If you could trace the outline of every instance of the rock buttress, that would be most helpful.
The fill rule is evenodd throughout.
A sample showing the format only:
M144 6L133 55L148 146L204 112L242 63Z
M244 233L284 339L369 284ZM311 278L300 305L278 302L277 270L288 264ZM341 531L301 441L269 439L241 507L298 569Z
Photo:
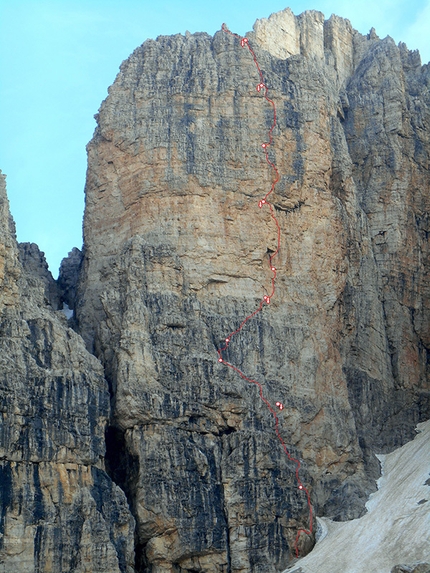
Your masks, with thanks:
M134 569L134 520L130 513L124 493L113 483L104 470L105 439L104 434L110 408L108 389L101 364L86 350L81 337L68 327L63 313L52 309L49 294L54 294L43 257L35 245L22 245L21 252L22 266L9 212L3 175L0 174L0 389L2 398L0 416L0 571L27 573L44 572L131 573Z
M297 528L307 527L307 504L295 481L294 469L277 442L271 417L261 403L256 389L217 363L217 350L226 336L255 308L271 284L267 261L277 242L270 215L256 206L270 188L272 173L260 148L273 119L270 106L254 88L259 81L252 58L235 38L219 31L213 38L205 34L164 37L146 41L125 61L97 117L98 125L88 149L83 261L77 298L77 320L82 337L103 363L113 396L113 425L129 461L120 476L137 520L139 572L276 572L289 564ZM429 71L416 54L372 33L363 38L346 20L309 11L297 18L288 11L259 23L249 35L279 116L270 153L281 175L273 201L282 230L276 296L229 347L229 361L262 383L269 402L282 401L281 432L293 455L302 459L302 480L308 484L316 513L341 520L360 516L380 469L373 452L387 451L411 438L415 424L428 416L428 282L429 140ZM310 549L313 539L303 539L302 553Z

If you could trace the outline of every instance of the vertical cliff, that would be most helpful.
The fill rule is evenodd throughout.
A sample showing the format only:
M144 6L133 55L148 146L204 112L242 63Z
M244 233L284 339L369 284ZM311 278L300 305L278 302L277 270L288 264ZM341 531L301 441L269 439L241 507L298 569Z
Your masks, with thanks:
M0 572L153 573L276 573L291 565L297 531L310 527L306 494L297 488L296 468L280 446L271 416L255 387L218 362L217 350L270 289L272 275L268 262L278 243L270 212L257 206L272 186L273 174L261 146L273 122L273 110L256 87L260 80L253 59L237 38L222 31L215 34L186 34L147 40L124 62L97 116L97 127L88 149L83 253L75 248L63 262L56 286L42 254L34 244L17 245L2 175L0 186ZM276 258L276 294L230 343L225 358L260 383L271 406L280 400L279 431L292 456L301 461L300 478L309 491L314 513L342 521L361 516L381 470L375 453L388 452L413 438L415 424L429 418L429 356L430 68L421 64L419 54L374 33L362 37L347 20L309 10L297 17L288 9L258 21L248 36L276 107L277 121L268 155L281 175L271 199L280 226L281 248ZM316 531L299 536L300 556L311 551ZM76 312L72 321L59 310L64 302Z
M113 415L108 444L111 474L128 494L137 523L138 570L151 572L196 571L266 572L279 570L289 562L297 529L308 524L306 499L296 486L293 466L282 452L273 430L273 420L259 400L257 389L216 362L222 338L256 307L270 284L267 259L276 246L276 233L268 212L257 208L258 201L270 188L272 173L261 150L273 113L255 87L259 80L251 56L233 36L220 32L149 39L125 61L97 117L98 126L88 148L83 260L77 302L78 329L103 364L113 398ZM366 38L355 31L347 20L311 11L295 17L289 9L257 22L249 38L278 111L271 156L281 175L273 201L282 230L276 296L229 347L229 361L262 383L269 402L282 401L281 434L294 455L302 460L302 478L309 486L315 512L341 520L360 516L380 470L374 452L388 451L413 437L415 423L428 417L429 286L428 275L429 149L429 67L421 65L419 54L371 32ZM314 540L302 535L300 551L306 554Z
M85 348L81 337L69 328L63 312L55 310L58 303L58 293L43 256L35 244L16 245L14 225L9 213L4 176L0 173L0 385L1 398L0 419L0 571L27 573L69 572L92 573L132 573L134 562L134 520L130 513L124 493L113 483L104 470L105 441L104 436L110 406L108 389L101 364Z

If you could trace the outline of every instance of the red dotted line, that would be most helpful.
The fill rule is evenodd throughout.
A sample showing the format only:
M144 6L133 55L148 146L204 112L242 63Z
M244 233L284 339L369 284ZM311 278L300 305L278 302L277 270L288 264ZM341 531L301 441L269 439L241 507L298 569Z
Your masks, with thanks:
M311 535L313 530L313 513L309 491L303 484L299 475L301 465L300 461L291 455L281 435L279 427L279 419L276 411L264 395L261 383L245 375L240 369L223 358L223 354L227 349L233 337L240 332L248 321L262 311L265 303L268 305L275 293L275 281L277 273L273 261L279 253L281 242L281 231L279 223L275 215L274 208L268 199L273 192L280 178L278 170L274 163L269 159L268 148L273 142L273 132L277 122L276 107L274 101L268 97L268 88L265 81L255 53L246 37L242 37L231 32L224 23L221 30L239 39L241 46L248 49L256 66L261 82L256 86L256 90L263 93L265 99L273 108L273 121L268 133L268 141L260 145L264 151L266 162L273 169L275 176L269 191L258 203L258 207L268 206L277 230L277 248L269 257L269 264L272 274L271 285L271 294L265 294L254 312L245 317L238 327L225 338L225 344L217 350L219 362L235 371L242 379L257 386L259 390L260 397L274 418L276 435L288 459L296 465L295 474L299 490L305 492L309 511L309 528L300 528L297 532L294 546L296 557L300 557L298 546L301 533ZM283 410L284 406L279 400L275 405L279 410Z

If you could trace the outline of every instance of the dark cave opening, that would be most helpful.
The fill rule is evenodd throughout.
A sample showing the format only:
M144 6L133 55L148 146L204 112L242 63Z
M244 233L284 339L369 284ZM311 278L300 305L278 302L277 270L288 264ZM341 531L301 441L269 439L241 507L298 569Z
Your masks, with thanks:
M146 544L141 542L138 535L137 524L138 523L133 492L138 479L139 471L139 458L130 454L126 441L125 431L115 426L108 426L105 433L106 450L105 459L106 472L115 484L122 489L126 496L130 510L136 522L134 549L135 549L135 569L136 573L145 573L146 569L145 550Z

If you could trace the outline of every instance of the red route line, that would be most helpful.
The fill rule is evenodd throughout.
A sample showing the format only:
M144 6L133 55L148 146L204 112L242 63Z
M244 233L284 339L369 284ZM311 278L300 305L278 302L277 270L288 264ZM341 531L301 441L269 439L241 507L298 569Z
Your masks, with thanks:
M274 207L268 200L280 178L278 170L274 163L269 159L268 148L273 142L273 134L277 121L276 107L274 101L268 97L268 88L264 81L264 77L255 53L246 37L242 37L230 31L225 24L222 24L222 30L238 39L242 47L246 47L252 56L260 78L260 82L256 87L258 92L263 91L264 98L273 108L273 121L268 133L268 141L262 144L266 161L273 170L275 174L270 190L258 203L259 209L265 205L269 207L271 217L277 227L277 248L269 257L269 264L272 275L271 283L272 287L271 293L264 295L257 308L242 321L238 327L225 338L225 345L217 350L219 362L233 370L244 380L257 386L259 390L260 397L272 415L275 421L275 433L288 459L296 465L295 475L299 489L305 493L309 511L309 529L303 528L298 529L294 543L296 557L299 557L298 543L302 532L310 536L313 531L313 513L309 491L302 482L299 475L301 465L300 461L291 455L281 435L279 427L279 420L276 411L264 395L261 383L247 376L236 366L223 359L222 353L227 350L233 336L240 332L248 321L262 311L264 303L269 304L275 293L275 281L277 272L273 262L279 252L281 244L281 232L280 225L275 215ZM276 402L276 407L281 410L285 406L280 402Z

